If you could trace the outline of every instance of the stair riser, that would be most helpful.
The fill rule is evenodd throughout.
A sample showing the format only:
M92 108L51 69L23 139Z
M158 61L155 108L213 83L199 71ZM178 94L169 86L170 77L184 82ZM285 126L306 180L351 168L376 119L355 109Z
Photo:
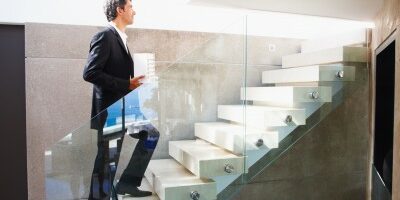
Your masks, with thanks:
M278 133L270 132L272 133L267 133L267 132L258 134L250 133L245 133L243 129L231 129L215 128L210 125L201 123L199 124L195 124L195 136L205 140L220 147L232 152L238 155L244 155L244 145L246 148L246 150L254 150L262 148L277 148L279 144L278 137ZM261 139L265 142L261 146L257 146L257 142ZM243 141L244 137L247 140L245 145Z
M355 81L355 72L356 68L352 66L310 66L306 67L292 68L286 69L274 70L266 71L262 73L262 84L286 83L290 83L313 82L320 82L343 81ZM340 71L344 71L344 78L338 78L337 75Z
M306 66L321 64L346 63L344 62L366 62L369 60L368 55L368 49L365 47L344 47L342 48L338 48L318 51L316 52L305 53L285 56L283 56L282 61L282 68L288 68Z
M244 173L244 159L243 157L241 158L226 159L220 160L203 160L199 162L200 173L199 174L200 177L209 178L220 176L237 174L241 174ZM233 168L233 172L229 173L225 171L227 165L231 165Z
M190 199L190 193L194 191L198 192L200 195L200 199L215 200L217 195L216 190L217 186L215 182L207 179L200 179L194 175L188 172L183 166L179 164L175 161L171 159L165 159L161 160L154 160L150 161L149 165L145 173L146 179L147 179L157 195L159 196L160 200L185 200Z
M172 157L190 171L194 174L202 178L211 178L217 176L240 174L244 172L244 158L242 157L227 158L213 159L202 160L198 158L201 155L194 155L189 153L182 149L178 146L170 142L169 145L169 153L171 157ZM234 170L230 173L224 170L227 165L231 165ZM208 152L203 152L206 153Z
M190 193L195 191L199 193L200 195L200 199L209 200L216 200L216 185L215 183L203 185L191 186L187 186L173 187L165 188L163 187L161 182L157 180L154 187L157 194L159 194L160 200L187 200L191 199L190 194Z
M244 122L244 117L243 108L231 108L222 106L218 106L218 118L227 120L235 122L241 124L246 123L247 126L261 129L265 129L269 127L280 126L286 126L305 125L305 110L277 110L265 111L251 110L247 109L246 114L246 122ZM292 120L291 122L286 122L287 116L291 116Z
M146 169L144 176L145 176L150 185L154 188L154 183L155 177L153 173L148 169Z
M328 37L320 38L312 40L308 40L301 43L301 52L304 53L318 51L320 50L334 48L344 46L366 45L368 39L367 37L368 31L365 29L358 29L360 30L356 30L349 32L348 32L341 34L335 35L335 37L330 36Z
M242 88L241 93L241 100L254 101L263 102L266 104L264 105L289 107L296 103L319 102L331 102L332 98L331 87L263 87L265 88L259 87L261 88L248 88L246 89ZM318 97L316 98L312 96L313 93L317 93Z

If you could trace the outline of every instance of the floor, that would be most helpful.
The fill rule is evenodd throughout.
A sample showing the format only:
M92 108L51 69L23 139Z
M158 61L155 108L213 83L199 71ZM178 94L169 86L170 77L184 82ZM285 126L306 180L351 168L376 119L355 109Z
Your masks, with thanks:
M75 182L69 178L62 177L58 176L57 178L49 178L51 177L46 178L46 199L57 200L64 200L83 199L89 195L85 192L84 188L84 184L78 178ZM141 187L138 187L142 190L152 191L153 195L149 197L135 198L131 197L128 195L122 196L124 195L119 195L118 198L120 200L160 200L153 190L149 183L147 179L143 179ZM72 194L81 194L82 198L76 198L76 195ZM78 187L71 187L72 184ZM90 185L90 182L86 183Z

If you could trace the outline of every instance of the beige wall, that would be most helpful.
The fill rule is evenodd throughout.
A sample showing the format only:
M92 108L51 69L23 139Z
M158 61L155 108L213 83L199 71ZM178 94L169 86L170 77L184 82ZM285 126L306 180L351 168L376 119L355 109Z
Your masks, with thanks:
M90 39L101 27L42 24L26 24L26 78L28 169L28 179L29 199L36 200L45 199L45 186L44 151L49 148L68 133L88 122L90 114L91 96L91 85L82 80L82 72L87 56ZM181 120L173 121L173 126L165 121L160 128L162 136L154 157L162 158L168 156L167 141L174 139L193 139L193 121L212 121L216 119L216 104L221 103L235 103L239 101L239 89L242 84L244 44L243 37L235 35L219 35L208 33L134 29L128 29L128 45L133 53L155 53L157 62L156 69L160 73L168 66L174 68L168 73L164 73L165 80L175 80L160 87L162 98L166 102L160 102L159 111L165 118L169 119L186 114L189 107L178 105L184 100L181 94L188 92L192 94L195 99L193 106L196 110ZM251 86L260 84L261 71L281 65L281 56L298 52L300 40L262 37L249 37L249 44L252 48L248 52L249 64L249 77L248 82ZM184 62L202 61L207 63L201 65L185 64L171 65L174 61L185 56ZM267 45L271 43L276 44L276 52L267 52ZM198 112L200 106L203 106L204 112ZM126 164L127 156L121 164Z
M373 30L372 37L372 50L375 50L386 38L390 36L393 31L400 25L400 1L396 0L385 0L384 5L382 9L378 14L375 19L376 28ZM395 133L394 142L395 140L394 149L394 160L393 183L393 200L399 200L400 198L400 144L400 136L399 138L400 130L400 122L398 117L400 113L399 106L400 99L398 97L399 86L398 79L399 81L398 71L399 73L398 67L400 66L399 59L400 58L399 54L400 50L398 42L396 44L396 89L395 112L395 125L394 129ZM374 99L375 91L374 85L371 85L372 95L371 94L372 107L375 101ZM376 83L375 82L375 63L372 69L371 79L372 77L372 84ZM372 119L371 124L371 133L373 133L373 125L374 123ZM371 140L370 146L371 150L373 149L372 142ZM371 116L373 116L373 107L371 108ZM370 160L372 160L372 156L371 154ZM373 64L374 62L374 56L373 58Z
M372 47L374 49L389 36L392 31L399 25L400 25L400 14L399 10L400 6L400 1L396 0L384 0L384 5L382 9L378 14L375 19L375 28L373 31Z

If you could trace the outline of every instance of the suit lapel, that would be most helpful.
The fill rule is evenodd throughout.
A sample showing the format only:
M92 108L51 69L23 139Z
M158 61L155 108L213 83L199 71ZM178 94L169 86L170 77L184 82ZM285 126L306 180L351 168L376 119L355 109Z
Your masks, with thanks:
M132 57L128 46L127 50L129 50L127 52L130 58L132 59Z
M129 59L132 63L133 66L134 64L132 57L130 53L129 48L125 48L125 46L121 38L118 33L115 29L115 28L109 25L108 28L114 33L117 38L118 42L119 43L121 48L122 48L125 53L126 51L126 53L130 59ZM132 77L134 74L134 70L132 65L131 72Z
M130 56L130 55L129 51L128 53L123 42L117 31L116 32L115 28L109 25L108 27L114 34L117 38L118 42L119 43L121 47L124 51L125 52Z

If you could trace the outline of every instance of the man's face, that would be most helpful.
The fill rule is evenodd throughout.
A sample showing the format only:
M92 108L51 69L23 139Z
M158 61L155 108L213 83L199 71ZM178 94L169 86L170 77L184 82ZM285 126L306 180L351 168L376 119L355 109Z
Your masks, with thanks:
M131 0L127 0L127 1L123 9L120 9L119 15L124 23L128 25L133 24L134 20L134 16L136 13L133 8Z

